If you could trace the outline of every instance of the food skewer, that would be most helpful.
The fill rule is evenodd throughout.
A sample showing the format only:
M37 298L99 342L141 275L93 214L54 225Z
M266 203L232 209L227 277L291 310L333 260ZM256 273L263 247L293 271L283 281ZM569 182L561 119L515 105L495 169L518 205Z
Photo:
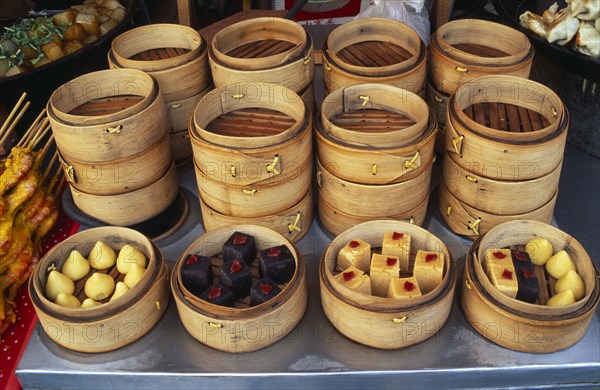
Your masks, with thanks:
M26 132L17 144L18 147L27 147L30 143L43 128L47 126L49 122L49 118L43 116L45 113L45 108L38 116L34 122ZM43 117L44 119L40 122Z
M0 143L1 145L6 141L12 130L6 131L10 124L10 128L14 128L14 124L20 119L20 115L15 121L15 123L11 123L13 117L20 106L26 97L28 95L24 92L18 101L13 108L11 112L4 123L0 129L1 138ZM29 103L27 102L27 108Z

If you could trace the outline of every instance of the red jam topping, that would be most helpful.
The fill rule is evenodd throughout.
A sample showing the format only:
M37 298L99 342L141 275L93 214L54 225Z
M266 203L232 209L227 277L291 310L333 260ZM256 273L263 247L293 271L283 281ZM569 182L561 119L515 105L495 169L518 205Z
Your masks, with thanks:
M507 269L504 269L502 273L502 278L507 279L513 279L513 272Z
M403 238L405 234L397 232L393 232L392 237L393 240L399 240Z
M525 279L531 279L536 278L535 272L529 269L523 269L523 275Z
M425 261L427 262L431 262L437 260L438 256L437 254L427 254L425 257Z
M345 282L349 281L353 279L355 275L354 271L348 271L343 273L343 278Z
M239 272L243 268L239 260L234 260L230 267L230 271L231 273L235 273Z
M236 245L241 245L246 243L247 241L247 237L245 236L239 235L235 235L233 239L233 244Z
M411 292L411 291L415 290L416 287L415 286L412 282L408 281L405 281L404 286L403 286L405 291Z
M212 287L209 293L208 297L209 299L213 299L218 297L221 296L222 292L222 288L220 287Z
M187 266L188 265L192 265L198 263L198 258L194 255L189 255L186 261Z
M262 281L259 285L261 291L263 295L267 295L272 291L273 287L273 286L267 283L262 283Z
M500 251L495 251L497 252L493 252L493 256L497 259L503 259L507 257L508 256L504 253Z
M389 257L386 259L386 263L388 267L395 266L398 260L395 258Z
M276 257L280 255L281 254L281 250L275 247L268 249L267 257Z
M361 245L360 244L358 241L354 240L353 240L349 242L348 246L351 248L355 248Z
M513 254L516 260L523 262L527 262L527 256L522 252L518 251L514 251Z

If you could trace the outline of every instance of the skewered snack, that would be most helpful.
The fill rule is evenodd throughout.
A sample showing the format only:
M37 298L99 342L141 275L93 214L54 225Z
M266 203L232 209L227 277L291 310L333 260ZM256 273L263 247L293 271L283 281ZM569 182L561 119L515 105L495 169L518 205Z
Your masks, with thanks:
M0 32L0 78L7 77L26 72L31 69L40 67L74 52L91 43L117 26L125 17L126 9L118 0L88 0L82 5L76 5L52 17L43 16L35 18L27 18L15 25L4 27Z
M559 10L556 2L540 16L529 11L527 11L520 15L519 20L521 25L549 42L564 46L568 45L575 51L582 54L596 58L600 58L600 1L578 0L567 1L567 7Z

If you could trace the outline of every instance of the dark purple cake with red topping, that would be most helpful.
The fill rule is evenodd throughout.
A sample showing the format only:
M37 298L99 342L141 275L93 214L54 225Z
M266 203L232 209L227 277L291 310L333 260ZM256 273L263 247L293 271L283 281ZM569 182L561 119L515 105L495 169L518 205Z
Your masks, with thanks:
M232 291L235 298L238 299L243 298L249 295L252 284L252 275L249 267L241 258L226 262L219 268L219 277L221 283Z
M238 259L243 261L250 266L256 257L256 246L254 237L240 232L234 232L223 245L223 261L227 262Z
M529 303L534 303L537 301L540 289L534 266L527 252L516 250L511 250L512 259L516 274L518 285L518 289L516 299Z
M226 287L220 283L216 283L207 288L200 296L200 298L213 304L230 307L234 307L234 296L231 290Z
M259 252L258 261L259 259L259 272L262 277L268 277L277 284L281 284L289 282L294 274L296 267L295 259L288 247L285 245L280 245L280 246L268 248Z
M255 306L263 303L273 298L281 292L280 287L276 283L271 280L267 278L263 278L255 283L252 287L250 291L250 306Z
M213 274L210 257L189 254L185 260L181 272L182 283L187 290L196 296L200 296L213 282Z

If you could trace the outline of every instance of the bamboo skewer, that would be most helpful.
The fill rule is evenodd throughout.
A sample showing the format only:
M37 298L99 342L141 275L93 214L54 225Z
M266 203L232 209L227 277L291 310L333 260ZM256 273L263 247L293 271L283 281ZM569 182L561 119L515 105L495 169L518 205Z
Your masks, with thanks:
M0 129L0 134L2 134L2 138L0 143L4 143L8 137L8 136L11 132L10 130L5 133L5 129L9 128L9 124L11 124L12 119L15 114L27 95L26 93L23 93L18 101L13 108L11 112L4 123ZM11 129L15 127L11 125Z
M38 117L21 138L17 144L17 146L22 147L26 147L39 131L43 127L47 125L45 124L49 122L47 117L40 123L42 117L42 113L45 113L45 109Z
M5 140L4 138L8 138L8 137L13 131L23 115L24 115L25 111L29 108L31 102L27 102L23 107L6 132L2 140L2 144Z
M50 124L48 122L48 118L46 118L40 127L40 129L33 137L30 142L31 148L33 149L44 137L50 130L51 128Z

